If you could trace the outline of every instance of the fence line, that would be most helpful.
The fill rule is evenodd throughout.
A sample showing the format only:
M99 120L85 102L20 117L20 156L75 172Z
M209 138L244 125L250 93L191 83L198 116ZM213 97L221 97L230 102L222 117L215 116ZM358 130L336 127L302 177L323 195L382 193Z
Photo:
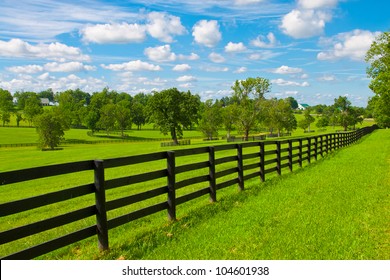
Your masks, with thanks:
M31 259L95 235L97 235L99 250L109 250L109 242L108 233L111 229L146 216L163 211L167 211L169 220L175 220L177 206L186 202L205 195L209 195L211 201L216 201L218 190L237 184L240 190L244 190L246 181L256 177L265 182L266 174L275 173L282 175L282 170L287 168L293 172L293 166L297 164L301 167L304 161L310 162L335 150L349 145L375 130L378 126L373 126L346 133L334 133L303 138L268 141L250 142L239 144L227 144L218 146L187 149L103 160L91 160L5 172L0 173L0 186L15 183L90 170L94 172L93 183L77 186L67 189L15 201L0 204L0 217L5 217L40 207L74 199L90 194L95 194L95 204L44 220L0 232L0 245L94 216L96 217L96 224L6 256L0 258L5 259ZM159 160L166 160L166 168L149 172L136 174L114 179L105 179L106 169L143 163L150 163ZM120 187L162 178L166 178L166 185L107 201L106 196L106 191ZM147 207L136 210L120 216L108 219L107 213L113 210L162 195L166 195L166 200ZM176 158L202 154L209 158L205 161L176 166ZM179 180L177 175L197 170L208 167L207 175L197 176ZM177 191L191 185L199 183L206 184L201 189L179 196ZM222 151L233 151L234 155L215 157ZM243 149L258 147L257 152L244 153ZM233 164L227 167L223 168L226 163ZM216 171L216 167L221 170Z

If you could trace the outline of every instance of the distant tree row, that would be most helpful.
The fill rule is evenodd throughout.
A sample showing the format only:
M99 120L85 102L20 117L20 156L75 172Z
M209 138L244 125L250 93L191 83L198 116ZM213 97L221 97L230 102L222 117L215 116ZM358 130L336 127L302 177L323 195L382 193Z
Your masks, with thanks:
M291 97L284 99L266 99L265 94L271 90L271 84L268 79L257 77L244 80L237 80L232 87L232 95L218 100L208 100L202 103L198 95L194 95L189 91L183 92L173 88L147 94L142 93L132 96L124 92L120 93L105 88L100 92L96 92L91 95L78 89L61 92L55 94L50 90L38 93L30 92L16 92L13 97L8 91L0 89L0 116L3 126L10 121L11 113L15 115L18 127L21 120L26 120L30 126L35 125L43 140L45 127L57 132L58 143L63 135L62 131L69 128L89 128L93 133L97 131L104 131L108 134L115 130L119 130L124 138L124 131L135 125L139 131L145 123L152 123L165 135L170 134L173 141L177 143L179 138L183 136L183 130L197 127L207 138L211 139L219 136L219 130L223 129L227 131L227 137L230 137L231 131L236 130L247 139L250 134L264 129L270 132L279 134L284 131L290 132L299 127L310 132L310 126L315 120L311 113L317 113L319 119L317 123L317 127L324 127L328 125L342 125L345 130L361 121L365 110L351 106L351 102L345 97L339 97L332 106L318 105L304 111L304 118L298 123L293 113L297 106L297 101ZM40 98L46 98L58 105L43 109ZM43 145L51 148L55 146L49 140ZM17 101L16 106L13 102L14 97ZM56 119L53 123L48 119Z

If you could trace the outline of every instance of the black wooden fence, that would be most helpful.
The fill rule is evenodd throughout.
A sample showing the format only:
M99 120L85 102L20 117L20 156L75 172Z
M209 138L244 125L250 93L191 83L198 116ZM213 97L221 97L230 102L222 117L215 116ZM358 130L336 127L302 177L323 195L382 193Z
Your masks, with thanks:
M237 184L240 190L244 190L244 181L258 177L261 181L265 180L266 174L274 172L281 175L283 169L287 168L292 171L294 165L313 160L336 149L350 145L378 127L371 126L353 132L328 134L303 138L272 141L249 142L240 144L229 144L212 147L204 147L163 152L104 160L90 160L0 173L0 186L42 178L90 170L94 172L93 183L83 185L20 200L0 204L0 217L10 216L43 206L70 200L90 194L95 194L95 204L47 219L0 232L0 245L4 244L90 217L96 216L96 224L78 230L51 240L5 256L1 256L2 259L30 259L96 235L98 239L98 246L100 250L107 250L109 246L108 231L131 221L162 211L167 211L170 220L176 220L176 206L205 195L209 195L212 202L216 201L218 190ZM150 172L137 174L109 180L105 179L105 170L116 167L152 162L158 160L166 160L166 168ZM157 179L166 177L166 185L109 201L106 200L106 191L111 189ZM165 194L167 198L162 202L109 219L107 217L107 212ZM176 166L176 159L181 157L204 154L209 160ZM177 175L207 167L208 174L177 181ZM204 183L203 187L193 192L178 196L178 190L197 183ZM232 150L235 155L217 157L218 152ZM244 153L243 150L256 147L256 152ZM219 168L227 162L233 163L233 167Z

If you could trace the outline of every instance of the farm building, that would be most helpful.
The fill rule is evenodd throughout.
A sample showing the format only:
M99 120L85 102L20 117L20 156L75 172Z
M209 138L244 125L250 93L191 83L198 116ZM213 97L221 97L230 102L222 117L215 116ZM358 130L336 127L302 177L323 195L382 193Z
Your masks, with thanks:
M304 110L309 107L311 107L307 104L302 104L304 103L300 104L299 102L298 107L299 110Z

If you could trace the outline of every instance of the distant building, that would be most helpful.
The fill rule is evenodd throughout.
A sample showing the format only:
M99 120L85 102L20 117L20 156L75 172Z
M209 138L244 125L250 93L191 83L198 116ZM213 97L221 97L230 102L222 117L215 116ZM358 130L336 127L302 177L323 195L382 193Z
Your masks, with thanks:
M311 107L307 104L298 104L298 109L300 110L304 110L308 108L309 107Z
M50 102L48 98L40 98L42 106L49 106L50 104Z

